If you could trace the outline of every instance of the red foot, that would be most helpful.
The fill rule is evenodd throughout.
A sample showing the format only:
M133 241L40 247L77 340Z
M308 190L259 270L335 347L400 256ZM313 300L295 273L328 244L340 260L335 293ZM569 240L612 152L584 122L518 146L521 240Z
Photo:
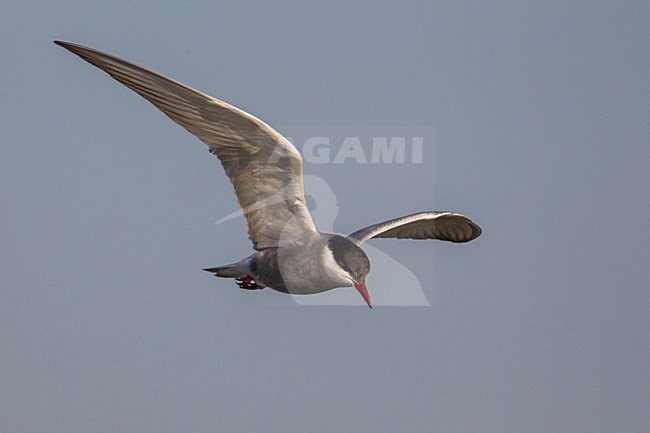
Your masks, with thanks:
M256 284L253 278L249 276L247 276L243 278L235 278L236 281L238 285L241 289L248 290L260 290L264 288L264 286Z

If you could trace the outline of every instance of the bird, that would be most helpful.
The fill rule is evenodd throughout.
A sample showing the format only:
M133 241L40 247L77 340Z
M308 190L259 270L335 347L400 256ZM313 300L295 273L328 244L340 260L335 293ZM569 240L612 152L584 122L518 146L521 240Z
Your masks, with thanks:
M131 62L101 51L74 43L55 40L57 44L107 73L113 78L146 99L171 119L207 145L210 153L218 158L234 188L240 206L246 219L249 237L255 253L234 263L203 269L219 277L233 279L242 290L260 290L268 287L276 291L296 295L317 294L337 288L355 287L369 308L373 306L371 296L365 281L370 269L370 261L361 246L371 238L434 239L462 244L481 236L482 229L469 218L457 212L423 211L373 224L345 236L320 232L315 225L306 202L303 184L303 159L291 142L260 119L232 105L203 93L177 81Z

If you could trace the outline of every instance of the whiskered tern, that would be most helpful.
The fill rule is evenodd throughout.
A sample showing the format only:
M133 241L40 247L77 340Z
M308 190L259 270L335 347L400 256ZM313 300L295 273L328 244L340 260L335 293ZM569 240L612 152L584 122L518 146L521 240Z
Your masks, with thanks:
M295 294L315 294L341 287L355 287L371 309L372 303L365 279L370 270L370 261L360 246L370 238L433 239L461 243L473 240L482 234L480 227L464 215L453 212L420 212L368 226L346 236L318 232L306 203L303 187L303 160L296 148L285 138L261 120L233 106L141 66L100 51L69 42L54 42L99 68L150 102L172 120L200 139L220 161L233 186L248 225L248 235L255 250L252 255L235 263L203 269L219 277L234 278L241 289L258 290L267 287L280 292Z

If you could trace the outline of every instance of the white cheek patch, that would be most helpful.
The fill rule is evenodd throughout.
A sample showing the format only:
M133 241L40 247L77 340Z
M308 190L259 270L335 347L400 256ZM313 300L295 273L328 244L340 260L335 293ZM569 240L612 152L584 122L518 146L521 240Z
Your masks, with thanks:
M352 285L352 279L350 275L342 268L336 262L330 249L327 246L325 249L325 253L323 256L323 263L325 271L329 274L335 276L340 282Z

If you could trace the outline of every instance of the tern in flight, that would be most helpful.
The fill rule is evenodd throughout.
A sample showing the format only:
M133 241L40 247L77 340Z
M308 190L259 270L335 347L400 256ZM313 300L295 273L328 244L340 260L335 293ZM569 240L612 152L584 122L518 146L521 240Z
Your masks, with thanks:
M204 269L219 277L234 278L241 289L258 290L267 287L277 291L292 294L315 294L341 287L355 287L371 309L372 303L365 279L370 270L370 261L360 246L370 238L431 239L462 243L476 239L481 233L480 227L464 215L453 212L420 212L364 227L347 236L318 232L306 203L303 185L303 161L299 152L287 139L261 120L231 105L160 74L109 54L73 43L54 41L59 45L99 68L150 102L172 120L200 139L220 161L235 190L238 201L247 221L248 235L255 251L252 255L235 263Z

